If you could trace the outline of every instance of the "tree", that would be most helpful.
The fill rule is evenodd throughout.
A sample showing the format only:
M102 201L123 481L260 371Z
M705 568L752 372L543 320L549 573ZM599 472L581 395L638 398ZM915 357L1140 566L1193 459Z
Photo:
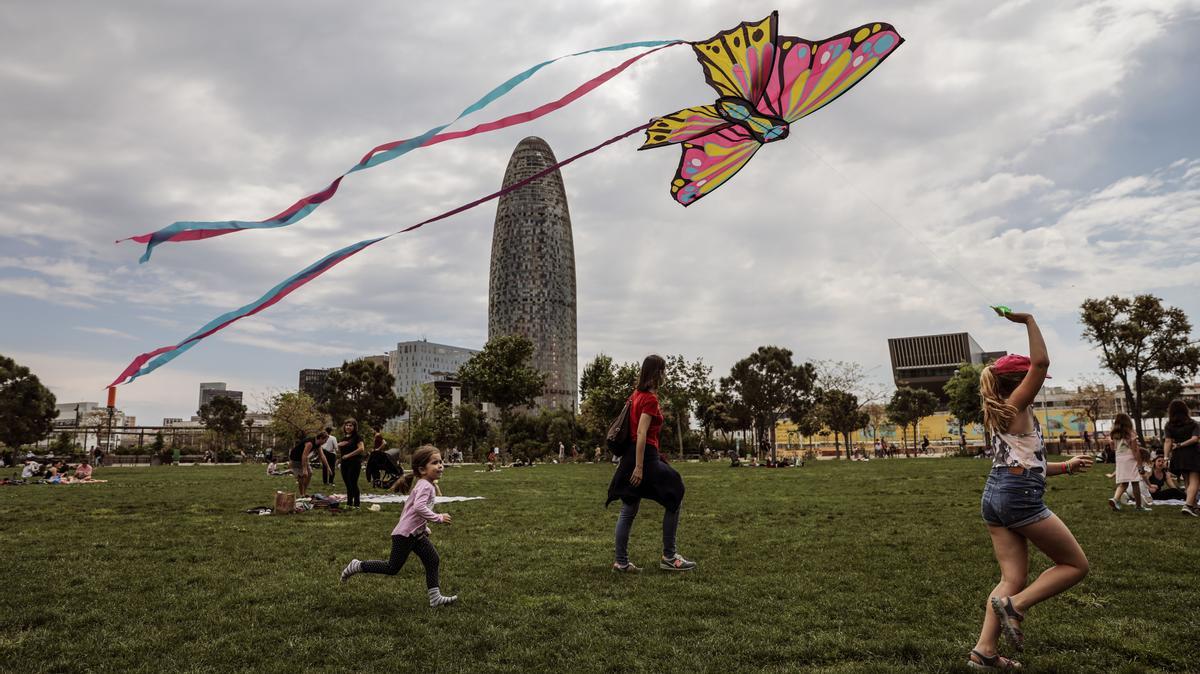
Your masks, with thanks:
M846 458L850 458L851 441L849 434L870 424L870 417L861 411L864 405L878 400L881 396L880 392L867 385L866 374L857 362L824 360L816 362L815 369L819 388L816 397L816 414L820 421L834 433L836 454L840 457L842 444L840 439L845 438ZM805 416L805 410L798 410L792 417Z
M1101 365L1120 379L1128 409L1133 417L1138 435L1142 436L1142 396L1145 386L1144 378L1151 373L1189 377L1200 371L1200 347L1191 342L1191 324L1182 310L1164 306L1160 298L1144 293L1131 299L1114 295L1103 299L1086 299L1081 306L1081 322L1085 325L1082 337L1100 349Z
M1155 420L1156 424L1163 418L1167 416L1168 407L1171 401L1181 398L1183 394L1184 383L1176 377L1160 378L1147 374L1143 379L1143 410L1148 417Z
M476 354L460 367L458 372L460 381L471 394L479 399L493 404L500 410L502 419L515 407L532 405L543 392L546 375L530 366L534 346L529 339L518 335L508 335L491 339L480 352Z
M901 426L904 436L904 441L907 447L907 426L913 426L914 447L916 443L916 435L921 420L936 411L938 402L936 396L927 390L907 387L901 387L895 391L887 406L889 420Z
M700 357L690 363L681 355L667 356L666 379L658 392L661 399L665 401L674 418L679 452L682 458L684 431L690 429L690 416L696 401L713 394L714 387L711 377L712 367L704 364Z
M470 403L461 403L457 409L457 414L460 431L460 442L468 449L468 456L474 458L476 449L479 444L485 441L488 435L489 427L486 416L480 408Z
M846 457L850 458L851 441L850 437L853 432L867 425L870 420L868 414L861 409L857 396L846 391L835 389L822 389L817 395L819 413L824 423L835 435L835 446L840 455L839 436L845 439Z
M1092 424L1092 431L1096 433L1098 420L1112 416L1113 412L1113 394L1102 381L1093 377L1077 383L1076 393L1069 399L1068 404L1081 409L1083 417Z
M794 365L792 358L792 352L788 349L776 346L760 346L749 356L735 363L728 377L721 379L722 383L733 396L745 405L759 434L764 432L768 434L768 438L757 438L761 442L768 440L778 420L782 417L811 404L815 371L812 364ZM775 443L771 441L771 458L775 460Z
M307 394L299 391L277 392L268 401L268 411L271 417L270 428L274 435L282 436L291 441L301 434L312 434L327 425L327 418L317 407L315 400Z
M967 363L963 363L943 388L949 400L949 411L958 422L961 447L966 448L965 427L969 424L983 424L983 409L979 389L979 380L984 366Z
M337 422L353 417L362 427L378 430L391 418L404 414L407 409L406 400L395 393L395 378L384 365L361 359L345 363L339 368L331 369L327 375L319 407Z
M876 402L864 405L863 410L868 414L868 422L867 426L871 429L871 433L874 438L882 439L882 434L885 429L894 429L888 422L887 409L885 404Z
M236 437L241 432L248 408L240 401L227 396L218 396L201 406L198 412L200 420L204 427L215 433L222 440L222 448L226 448L229 438Z
M413 448L428 444L443 448L457 444L461 431L454 409L450 403L438 396L432 384L425 384L418 387L412 392L409 412L407 446Z
M14 449L22 445L36 443L49 436L53 429L53 420L57 417L56 398L27 367L18 365L13 359L0 355L0 443Z
M632 363L617 364L606 354L600 354L584 367L580 382L581 402L579 424L594 444L603 444L603 438L612 419L619 413L632 391L639 373L639 365Z

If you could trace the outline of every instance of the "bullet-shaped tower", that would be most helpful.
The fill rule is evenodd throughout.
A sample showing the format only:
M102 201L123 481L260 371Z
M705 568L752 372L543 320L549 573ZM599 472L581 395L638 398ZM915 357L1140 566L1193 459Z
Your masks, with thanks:
M574 409L577 393L577 328L575 268L571 222L562 177L557 169L550 173L499 198L493 233L489 289L489 338L513 334L525 336L533 342L533 366L547 374L545 390L537 405L553 409ZM503 181L506 188L556 163L556 159L549 145L541 138L527 137L519 143L509 161Z

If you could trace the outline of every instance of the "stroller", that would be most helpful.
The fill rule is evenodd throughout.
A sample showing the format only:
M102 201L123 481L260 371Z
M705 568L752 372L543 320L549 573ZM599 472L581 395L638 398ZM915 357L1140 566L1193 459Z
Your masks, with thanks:
M394 482L403 476L404 471L401 465L401 450L397 448L384 450L372 451L368 457L366 468L366 478L373 487L383 489L390 487Z

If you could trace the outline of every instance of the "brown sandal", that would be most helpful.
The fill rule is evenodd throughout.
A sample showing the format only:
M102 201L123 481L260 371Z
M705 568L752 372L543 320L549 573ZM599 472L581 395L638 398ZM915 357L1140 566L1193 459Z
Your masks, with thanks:
M971 649L967 663L969 667L980 670L991 671L1019 670L1023 667L1020 662L1011 659L998 654L990 656L987 656L975 649Z
M1020 624L1026 619L1024 615L1015 610L1010 597L992 597L991 602L992 609L1000 621L1004 634L1016 651L1023 651L1024 637Z

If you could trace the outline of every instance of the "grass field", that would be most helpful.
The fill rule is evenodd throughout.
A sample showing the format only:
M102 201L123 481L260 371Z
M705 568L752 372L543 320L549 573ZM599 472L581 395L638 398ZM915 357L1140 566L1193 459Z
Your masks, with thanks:
M922 459L851 463L826 461L791 470L731 469L724 464L681 464L688 491L680 527L680 551L701 565L693 574L658 572L660 507L647 502L633 530L631 558L648 569L638 577L609 572L617 507L602 508L611 469L608 465L541 466L484 474L473 466L447 468L443 492L487 498L437 507L454 515L454 526L434 528L445 591L461 595L457 606L428 609L420 564L414 557L397 577L359 575L342 587L337 576L350 557L385 557L400 506L338 515L323 512L265 517L242 514L247 507L270 504L274 490L292 483L265 475L262 465L102 469L105 485L0 487L0 527L7 592L0 606L0 669L15 671L683 671L968 672L963 661L977 634L985 596L999 576L977 508L987 465L971 459ZM1046 502L1073 530L1092 561L1092 574L1072 591L1030 611L1026 670L1049 672L1200 671L1200 523L1168 507L1152 513L1108 513L1111 484L1099 469L1085 476L1051 478ZM1039 572L1047 561L1035 553L1032 569Z

